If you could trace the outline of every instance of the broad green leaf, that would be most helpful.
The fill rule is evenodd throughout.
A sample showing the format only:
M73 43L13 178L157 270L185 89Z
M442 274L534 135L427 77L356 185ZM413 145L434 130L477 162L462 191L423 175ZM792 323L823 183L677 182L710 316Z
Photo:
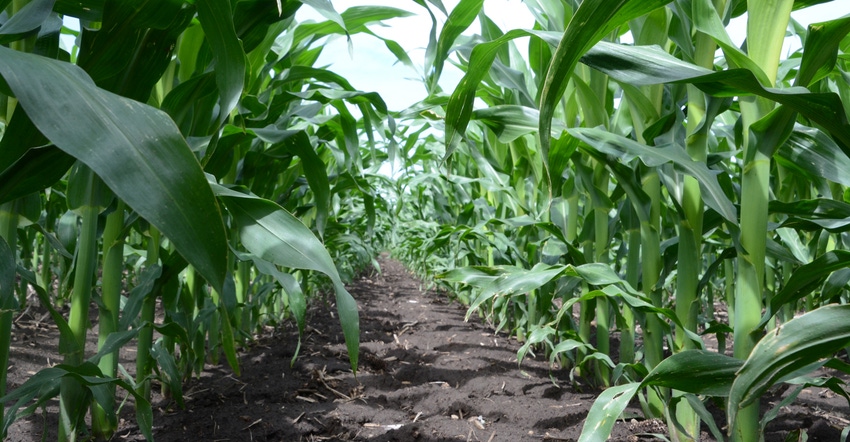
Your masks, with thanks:
M356 6L347 9L340 14L346 24L346 29L344 29L337 23L331 20L320 23L307 23L299 25L295 30L294 44L296 44L307 38L313 41L331 34L353 34L366 31L366 24L387 20L412 16L412 12L402 9L383 6Z
M666 163L671 163L676 167L699 181L705 203L720 214L727 220L733 223L737 223L737 211L720 186L715 173L708 169L705 163L697 162L690 158L683 148L672 145L649 147L634 141L598 128L571 128L569 133L587 143L595 149L605 153L616 155L626 154L639 157L646 166L653 168ZM624 161L629 162L628 156Z
M664 387L700 395L717 396L724 397L728 395L737 371L744 364L741 360L711 351L699 350L687 350L675 354L665 359L657 366L651 372L642 382L642 386L653 386Z
M729 426L734 428L738 411L760 397L775 383L787 375L807 367L814 369L821 365L816 363L850 344L850 321L846 321L850 313L850 305L827 305L793 319L771 331L757 343L751 354L739 371L730 391L727 410Z
M331 1L329 0L298 0L302 3L312 7L323 16L340 26L342 29L346 29L346 24L340 14L335 10Z
M523 106L515 105L497 105L474 111L472 115L473 119L481 121L487 126L494 131L500 142L509 143L522 136L536 132L538 128L539 116L539 112L535 109ZM559 134L566 128L562 123L558 122L552 130Z
M56 147L51 146L42 148L28 150L19 160L0 174L0 204L7 202L44 189L53 185L63 177L74 163L76 159ZM7 134L6 138L12 137Z
M550 266L540 263L529 270L525 270L514 272L509 272L500 276L488 285L482 288L482 292L477 296L470 306L464 319L468 321L471 316L485 301L489 300L498 295L503 296L519 295L525 294L542 286L552 280L564 271L565 266Z
M825 279L834 271L845 268L850 267L850 251L834 250L824 254L813 261L795 270L781 291L770 299L770 303L759 325L759 329L763 326L786 304L792 304L820 287Z
M540 137L544 155L548 155L550 143L549 133L556 107L565 92L569 80L579 59L588 49L614 30L628 21L650 12L670 2L666 0L584 0L570 21L552 58L541 93L540 104Z
M18 40L34 33L37 33L39 29L52 12L53 6L55 0L36 0L27 3L16 13L0 26L0 44L3 44Z
M484 0L460 0L456 7L451 11L446 22L441 30L437 44L433 70L431 79L432 87L436 85L441 75L445 61L448 59L449 53L456 40L473 22L483 6Z
M825 178L831 181L846 186L850 186L850 177L847 173L850 168L850 157L829 137L819 130L812 128L798 126L792 133L787 141L780 146L775 157L778 162L784 167L806 176L814 178Z
M183 393L182 389L183 385L183 377L175 361L174 355L168 352L167 348L164 347L162 340L157 340L151 349L151 354L157 362L159 366L159 378L161 383L169 386L169 392L180 407L184 409ZM234 370L237 375L240 371Z
M473 48L465 74L452 94L446 107L446 127L445 131L446 159L452 154L465 133L473 111L473 106L477 89L483 78L489 71L502 46L513 39L524 37L538 38L554 45L557 41L557 33L542 31L511 30L494 41L478 44Z
M152 431L152 409L150 403L146 398L127 383L119 379L104 376L98 367L90 362L86 362L77 366L61 364L43 369L31 377L22 385L0 399L1 403L17 400L5 414L0 434L5 435L10 425L16 420L30 415L38 408L52 399L59 394L59 386L62 378L71 378L94 394L95 399L102 403L106 400L104 394L106 385L114 384L122 388L135 398L138 424L140 430L147 440L153 440Z
M0 47L0 73L38 129L58 147L87 165L129 206L161 231L213 287L221 288L226 271L226 236L217 205L197 161L168 115L146 105L98 89L80 69L72 65Z
M227 312L228 310L224 302L219 306L221 322L221 329L220 331L222 348L229 365L236 375L236 377L240 375L239 359L236 353L236 346L233 329L231 323L230 318Z
M277 149L281 148L297 156L301 159L305 177L315 197L315 203L317 211L316 220L316 228L320 237L323 236L328 216L330 201L330 186L327 173L327 167L316 152L309 136L306 131L281 131L272 126L261 129L253 129L254 133L261 139L274 145L267 150L267 154L273 155Z
M771 201L769 205L769 213L784 214L789 217L782 222L782 227L789 227L805 231L812 231L825 230L835 233L844 232L850 230L850 204L836 200L826 199L818 199L814 200L804 200L786 203L778 201Z
M335 289L337 306L352 368L356 372L358 359L359 341L359 315L355 301L345 288L336 267L324 246L302 222L274 202L226 188L210 182L213 190L234 218L240 234L240 241L253 254L265 260L284 267L314 270L326 274L332 281Z
M830 73L834 67L837 59L839 45L850 30L850 16L838 19L819 23L810 24L807 31L801 63L795 80L795 84L807 87Z
M629 383L608 388L597 397L588 413L579 438L579 442L603 442L607 440L615 422L619 419L625 409L640 387L640 383Z
M231 5L229 0L207 0L197 2L198 18L202 26L213 55L216 81L221 97L218 122L220 126L228 118L230 113L236 106L243 91L246 68L246 57L234 27Z
M723 50L725 56L730 66L749 70L764 86L772 86L772 84L766 75L756 62L734 44L728 34L722 21L711 0L692 0L692 12L690 16L695 29L712 37L715 41Z
M620 82L636 85L647 85L667 83L692 83L708 94L721 97L756 95L778 102L799 113L824 127L842 146L846 153L850 142L850 127L847 123L839 95L832 93L812 93L801 87L779 88L764 87L750 70L742 69L734 69L716 72L679 60L656 47L637 47L600 42L582 57L582 62L609 75Z

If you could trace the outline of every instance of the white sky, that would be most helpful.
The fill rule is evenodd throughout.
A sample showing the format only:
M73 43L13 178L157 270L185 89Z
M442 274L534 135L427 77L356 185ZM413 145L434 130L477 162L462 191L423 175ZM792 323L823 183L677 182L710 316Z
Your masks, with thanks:
M344 38L335 38L328 42L317 65L330 65L329 69L345 77L356 89L379 92L391 110L401 110L425 98L426 92L420 78L431 22L425 9L411 1L389 0L331 0L337 11L341 12L350 7L362 5L380 5L409 10L419 15L412 17L388 20L385 27L371 26L372 31L383 37L397 41L407 52L414 63L420 67L418 73L399 63L393 65L395 58L380 40L364 34L352 35L353 52L349 53L349 47ZM504 31L520 28L530 29L535 21L522 0L486 0L484 7L485 13ZM795 12L791 15L804 26L810 23L833 19L850 13L850 0L835 0ZM447 63L439 83L447 93L451 93L462 76L462 72ZM744 39L746 18L741 17L731 22L728 29L731 38L739 45ZM321 21L326 19L307 6L302 6L295 18L300 21L312 20ZM459 0L442 0L449 13ZM479 33L480 29L476 20L466 33ZM433 9L441 26L445 19L441 13ZM527 43L519 38L516 43L521 50Z

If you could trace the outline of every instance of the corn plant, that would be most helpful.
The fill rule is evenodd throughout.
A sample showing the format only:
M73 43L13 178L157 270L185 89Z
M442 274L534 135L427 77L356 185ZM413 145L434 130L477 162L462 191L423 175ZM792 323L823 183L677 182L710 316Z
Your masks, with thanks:
M264 324L294 319L303 332L307 293L329 286L334 292L353 371L357 368L358 316L354 301L343 286L343 278L372 262L386 234L389 208L381 194L388 183L366 172L382 162L375 135L391 140L386 106L377 94L355 90L344 77L315 65L323 37L367 31L367 24L406 14L393 8L362 7L339 13L326 2L306 2L329 18L324 23L296 23L293 17L303 2L228 1L206 2L68 2L14 0L0 3L8 18L0 28L0 60L2 208L0 219L0 296L2 302L0 358L7 359L12 315L31 286L60 329L63 363L40 372L0 400L15 403L3 418L3 434L14 419L26 416L58 394L60 398L60 440L74 440L85 432L86 409L91 409L91 436L102 441L110 438L117 427L115 389L120 386L133 396L140 430L151 439L151 383L158 380L164 393L182 404L182 382L222 355L238 374L236 348ZM92 356L84 351L93 299L99 308L98 353ZM130 375L118 359L118 349L138 337L135 375ZM81 31L65 29L62 16L81 20ZM76 37L70 54L59 42L64 34ZM357 106L361 116L354 117L347 106ZM157 308L164 312L164 321L155 321ZM16 273L25 284L12 288ZM71 309L66 317L61 310L66 301Z
M446 168L443 178L409 181L415 208L408 216L434 219L438 225L398 244L399 256L410 256L410 245L428 248L422 266L437 265L438 279L460 292L470 308L525 340L518 359L537 349L590 382L615 385L604 392L589 415L582 440L603 440L629 400L638 395L647 415L666 418L674 440L695 440L703 419L718 439L724 438L703 404L706 396L724 397L731 439L756 441L770 415L760 422L758 397L771 386L825 365L846 371L846 366L831 357L849 342L842 325L820 323L843 315L843 306L826 306L824 301L846 303L844 212L847 180L839 170L848 163L846 56L847 18L801 27L789 18L792 10L810 5L803 2L734 2L699 0L688 2L528 2L536 21L533 29L500 31L475 2L460 2L448 17L479 14L482 34L454 46L466 75L445 104L445 119L425 122L445 131L445 157L424 158ZM747 46L739 49L727 35L726 22L747 12ZM616 330L624 343L643 342L636 353L621 352L619 362L609 358L608 331ZM804 46L788 57L780 51L788 28ZM714 302L721 300L729 308L728 324L714 318ZM720 347L707 351L699 333L717 333ZM515 42L528 38L528 57L520 56ZM733 333L733 356L725 356L725 335ZM499 238L489 226L509 226ZM595 321L597 341L591 341L591 321ZM449 183L464 185L454 194ZM628 30L632 44L620 40Z

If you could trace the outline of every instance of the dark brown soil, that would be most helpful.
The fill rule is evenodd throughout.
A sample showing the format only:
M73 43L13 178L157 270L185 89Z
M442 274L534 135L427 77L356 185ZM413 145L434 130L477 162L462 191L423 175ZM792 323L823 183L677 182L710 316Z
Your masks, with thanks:
M297 363L289 366L298 340L293 326L271 331L239 354L242 372L238 378L225 366L208 366L203 375L185 385L186 410L160 397L154 398L156 441L445 441L577 441L585 417L598 392L574 390L566 370L551 370L544 358L527 357L519 367L515 356L520 344L474 321L464 322L465 309L437 292L420 290L420 283L396 261L381 259L382 273L362 277L348 287L360 306L361 343L360 366L357 376L352 375L333 307L322 302L312 308L307 332ZM767 440L784 440L791 431L807 431L809 440L839 441L841 428L850 424L846 400L827 391L808 388L793 405L784 408L778 418L768 427ZM56 331L31 315L16 326L9 380L12 389L48 363L56 363ZM626 411L628 418L616 424L611 440L630 441L653 439L653 434L666 434L666 426L659 420L641 420L639 408L633 407ZM39 415L15 424L7 441L37 441L48 430L47 440L55 440L56 407L50 407L46 417ZM114 440L143 441L137 430L130 400L123 410L121 428ZM762 401L767 408L782 398L779 394ZM127 350L122 363L129 367L134 354Z

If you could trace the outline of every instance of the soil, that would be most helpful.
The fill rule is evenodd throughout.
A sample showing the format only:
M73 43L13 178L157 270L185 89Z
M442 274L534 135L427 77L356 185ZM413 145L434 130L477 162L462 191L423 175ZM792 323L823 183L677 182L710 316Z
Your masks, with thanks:
M568 370L551 368L543 356L528 356L519 367L516 354L521 344L474 320L464 322L465 309L443 293L421 290L421 283L395 261L381 257L381 272L362 276L348 287L360 307L361 347L359 372L353 376L331 300L311 306L308 330L296 363L289 365L297 345L297 332L292 324L269 331L240 352L241 376L236 377L226 365L208 366L200 377L190 380L184 387L186 409L180 409L170 400L154 395L154 432L156 441L460 441L573 441L579 438L586 414L599 392L571 381ZM784 407L765 432L766 441L781 441L794 432L805 432L809 441L838 441L850 415L846 400L827 390L807 388L792 405ZM11 390L47 364L57 362L57 331L41 313L28 312L16 320L8 380ZM639 407L634 403L616 424L610 440L625 441L651 440L668 431L662 421L642 419ZM45 414L38 414L13 425L7 441L55 440L57 406L55 400ZM133 418L132 400L121 411L121 427L114 440L143 441ZM779 390L762 401L766 409L776 404L787 391ZM122 352L122 364L131 369L134 354L129 348ZM704 431L702 440L713 440Z

